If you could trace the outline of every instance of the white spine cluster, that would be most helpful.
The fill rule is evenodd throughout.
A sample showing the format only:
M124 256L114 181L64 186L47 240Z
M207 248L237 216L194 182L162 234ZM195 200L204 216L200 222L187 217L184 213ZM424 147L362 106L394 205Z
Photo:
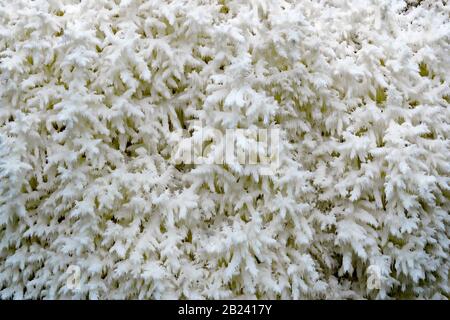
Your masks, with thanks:
M314 298L449 298L450 127L450 9L446 1L328 0L281 1L269 0L233 1L193 0L0 0L0 298L206 299L237 298L291 299ZM173 161L173 154L188 144L208 146L207 159L222 149L214 135L200 134L199 121L215 131L279 129L279 163L272 174L263 174L254 167L238 161L199 163ZM255 137L240 135L236 142L241 149L254 148Z

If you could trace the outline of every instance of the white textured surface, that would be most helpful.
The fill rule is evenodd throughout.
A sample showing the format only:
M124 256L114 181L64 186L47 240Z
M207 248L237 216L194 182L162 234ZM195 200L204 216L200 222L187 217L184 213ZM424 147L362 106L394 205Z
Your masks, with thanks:
M449 7L441 1L409 1L409 9L403 1L270 1L212 1L0 0L0 298L191 298L374 298L401 297L448 298L450 176L449 44ZM282 132L280 166L273 176L262 176L240 165L174 165L169 158L183 138L173 133L182 128L194 130L195 119L222 131L228 128L280 128ZM78 286L68 285L70 265L80 269Z

